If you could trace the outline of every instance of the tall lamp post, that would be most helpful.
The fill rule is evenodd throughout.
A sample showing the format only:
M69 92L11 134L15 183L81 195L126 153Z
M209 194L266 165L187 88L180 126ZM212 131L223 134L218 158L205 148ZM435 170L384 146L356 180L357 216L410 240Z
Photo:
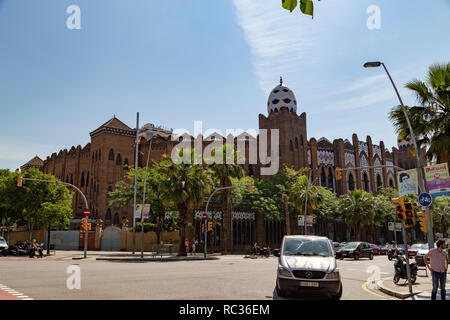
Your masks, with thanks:
M364 64L364 68L377 67L383 66L393 86L398 98L408 126L410 134L415 150L417 166L419 172L418 176L419 184L419 188L421 193L428 192L428 188L424 177L423 168L420 158L419 153L420 151L417 146L417 141L407 112L400 95L394 82L384 63L379 61L374 62L368 62ZM428 243L431 249L433 246L433 242L434 242L431 218L428 206L426 209L426 215L427 223L429 227L428 231Z

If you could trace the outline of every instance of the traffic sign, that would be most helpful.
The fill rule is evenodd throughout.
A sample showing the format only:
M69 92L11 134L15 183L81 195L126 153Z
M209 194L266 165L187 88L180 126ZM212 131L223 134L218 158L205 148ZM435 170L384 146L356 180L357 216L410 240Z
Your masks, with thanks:
M207 219L207 215L205 212L203 215L203 221L206 221Z
M91 213L90 209L84 209L83 213L84 217L85 215L86 217L91 215Z
M430 194L428 193L421 193L419 196L419 202L422 207L428 207L430 206L432 202L432 198Z

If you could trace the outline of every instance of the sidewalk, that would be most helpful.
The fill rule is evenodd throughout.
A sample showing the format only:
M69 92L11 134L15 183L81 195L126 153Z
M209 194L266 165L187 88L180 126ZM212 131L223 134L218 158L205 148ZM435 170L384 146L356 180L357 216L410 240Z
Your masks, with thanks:
M393 281L393 276L381 279L377 284L380 291L385 293L396 297L401 299L412 300L431 300L432 280L431 274L432 273L428 272L428 277L425 276L425 270L420 270L415 284L412 285L413 293L412 297L409 292L409 288L407 280L401 279L396 285ZM447 274L446 291L446 299L450 301L450 274ZM441 299L440 294L440 287L437 292L436 299L439 300Z

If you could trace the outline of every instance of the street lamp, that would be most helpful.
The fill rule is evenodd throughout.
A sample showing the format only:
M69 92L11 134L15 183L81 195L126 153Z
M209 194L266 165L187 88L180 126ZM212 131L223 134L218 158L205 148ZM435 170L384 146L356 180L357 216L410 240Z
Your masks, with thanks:
M366 62L364 65L365 68L378 67L382 65L386 72L393 86L398 98L408 126L410 134L415 150L417 166L419 173L419 184L420 192L428 192L427 185L424 178L423 170L419 154L419 150L417 147L417 141L409 118L405 107L395 84L393 80L384 63L379 61L373 62ZM433 233L432 229L429 229L428 236L428 243L430 247L433 247ZM427 222L430 227L431 225L431 219L428 206L426 212Z

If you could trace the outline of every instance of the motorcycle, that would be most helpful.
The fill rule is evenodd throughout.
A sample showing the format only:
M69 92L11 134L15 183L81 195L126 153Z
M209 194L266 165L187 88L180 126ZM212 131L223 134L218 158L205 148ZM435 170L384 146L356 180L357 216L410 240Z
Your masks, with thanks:
M407 276L406 263L406 259L405 257L401 255L397 255L396 258L397 259L395 263L394 264L395 276L394 274L393 282L397 284L398 283L400 279L408 279ZM413 283L414 284L417 278L417 274L418 270L417 264L414 262L409 264L410 268L411 276L411 283Z
M8 250L8 254L11 255L19 256L24 255L28 255L28 245L20 241L18 241L13 245L9 246Z
M266 247L260 247L256 245L252 247L247 249L247 254L251 256L255 256L260 255L260 256L269 257L270 255L270 248Z
M38 252L39 258L42 258L43 256L43 244L36 244L35 247L34 247L30 245L28 250L28 254L30 258L34 258L35 254L36 256L36 251Z
M388 259L390 261L395 258L397 258L398 255L400 255L404 254L403 250L398 248L391 248L393 249L389 249L387 253Z

